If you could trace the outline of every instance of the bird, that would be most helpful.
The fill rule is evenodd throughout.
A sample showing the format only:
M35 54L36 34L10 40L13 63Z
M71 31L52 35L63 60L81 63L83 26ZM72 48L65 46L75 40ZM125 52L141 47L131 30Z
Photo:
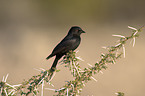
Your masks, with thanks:
M80 35L83 33L87 33L80 28L81 27L76 26L72 26L68 32L68 33L60 43L55 47L50 55L48 55L46 59L48 60L49 59L54 56L55 56L55 59L50 69L51 69L52 73L54 70L55 72L56 66L58 62L61 58L62 56L67 55L65 54L72 50L73 51L80 45L81 39Z

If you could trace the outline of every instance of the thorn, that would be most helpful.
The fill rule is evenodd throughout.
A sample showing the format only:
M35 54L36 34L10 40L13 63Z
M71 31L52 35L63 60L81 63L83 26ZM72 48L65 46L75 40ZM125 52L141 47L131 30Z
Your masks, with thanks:
M49 82L46 84L50 83L48 84L51 85L53 87L55 86L51 83Z
M112 46L104 46L100 48L108 49Z
M33 69L37 71L41 71L41 70L34 68Z
M85 61L80 57L75 57L78 59L82 61Z
M4 81L4 75L2 81L3 83Z
M135 37L133 37L133 48L135 45Z
M74 92L74 85L72 83L71 85L73 89Z
M45 89L47 90L58 91L65 89L65 88L58 89L46 88Z
M111 35L116 37L127 38L125 36L121 35Z
M9 75L8 73L5 78L4 82L6 82Z
M79 72L78 69L75 64L76 63L73 64L79 76L80 78L81 76Z
M137 30L137 29L133 27L129 26L127 27L130 29L138 31Z
M91 76L92 79L97 82L97 80L93 77Z
M46 70L42 68L38 68L42 70L42 71L46 71Z
M80 51L78 50L75 52L78 53Z
M116 93L114 94L118 95L120 94Z
M90 67L93 67L91 64L87 63Z
M41 95L42 96L43 96L43 91L44 85L44 81L43 79L42 84Z
M57 91L55 90L57 89L48 88L44 88L47 90Z
M102 71L98 71L102 74L104 73Z
M123 43L123 49L124 59L125 57L125 47Z
M138 29L133 35L135 36L138 32Z
M21 86L23 84L19 84L17 85L12 85L15 87Z
M8 96L7 91L6 93L6 89L4 89L4 91L6 95L7 96Z
M5 83L6 85L15 89L17 89L15 87L7 83Z
M13 93L12 92L16 91L14 89L12 90L8 93L8 96L11 94L12 95ZM11 93L12 93L12 94ZM0 96L1 96L1 95Z
M68 93L68 87L67 90L67 96L69 96Z
M108 49L106 48L108 47L104 46L101 48Z
M116 48L118 46L121 45L121 43L117 43L119 44L115 45Z

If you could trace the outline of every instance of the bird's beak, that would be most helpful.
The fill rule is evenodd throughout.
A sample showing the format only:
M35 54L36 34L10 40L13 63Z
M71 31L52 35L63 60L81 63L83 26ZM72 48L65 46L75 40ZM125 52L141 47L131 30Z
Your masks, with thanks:
M86 33L86 32L82 30L82 33Z

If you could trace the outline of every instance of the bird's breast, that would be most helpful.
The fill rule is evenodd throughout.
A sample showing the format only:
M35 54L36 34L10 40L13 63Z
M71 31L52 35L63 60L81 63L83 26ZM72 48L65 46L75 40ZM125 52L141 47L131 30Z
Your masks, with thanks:
M71 48L70 46L71 50L75 50L79 45L81 40L80 38L72 38L70 44L71 42Z

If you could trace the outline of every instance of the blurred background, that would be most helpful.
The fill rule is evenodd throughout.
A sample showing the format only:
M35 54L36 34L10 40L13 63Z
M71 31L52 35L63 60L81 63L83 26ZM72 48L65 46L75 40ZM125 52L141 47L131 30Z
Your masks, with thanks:
M81 35L82 39L81 45L79 46L77 56L82 56L80 57L86 61L80 62L81 66L88 67L87 63L94 64L100 60L100 54L107 51L101 48L103 46L115 45L115 42L120 38L112 37L112 34L121 34L127 36L131 35L132 31L126 27L129 25L139 28L145 25L145 0L78 0L38 0L1 0L0 3L0 80L2 80L2 77L8 73L10 74L7 81L11 84L17 84L21 83L24 79L26 80L40 73L33 68L40 68L49 69L54 59L54 58L47 61L45 59L51 52L56 45L60 42L67 33L70 27L76 25L80 26L87 33ZM114 65L108 65L108 70L103 70L103 74L99 74L94 76L98 81L98 82L93 81L93 80L86 84L82 92L82 96L116 96L115 93L119 91L124 92L126 96L145 96L144 90L145 90L145 50L144 51L145 45L145 32L144 29L137 40L136 38L136 44L133 48L129 41L126 46L126 58L122 58ZM52 82L55 85L54 89L58 89L64 85L65 81L72 79L69 70L62 65L60 65L56 68L62 70L56 74ZM44 96L51 96L55 93L53 91L45 90L44 92ZM50 85L45 85L45 87L53 88Z

